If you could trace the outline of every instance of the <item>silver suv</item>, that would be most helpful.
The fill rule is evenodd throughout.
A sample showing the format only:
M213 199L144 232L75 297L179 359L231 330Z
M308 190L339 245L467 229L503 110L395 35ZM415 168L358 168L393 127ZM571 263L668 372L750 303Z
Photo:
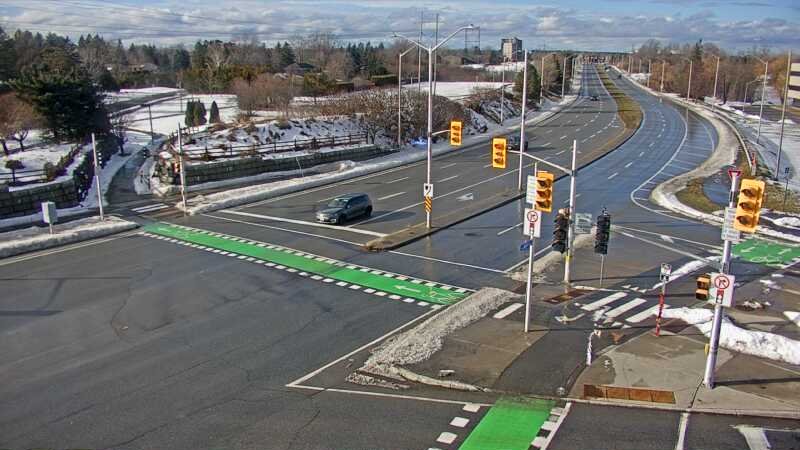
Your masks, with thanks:
M337 197L332 200L322 209L316 213L317 222L341 224L353 218L361 216L368 217L371 215L373 209L371 201L368 195L363 193L352 193Z

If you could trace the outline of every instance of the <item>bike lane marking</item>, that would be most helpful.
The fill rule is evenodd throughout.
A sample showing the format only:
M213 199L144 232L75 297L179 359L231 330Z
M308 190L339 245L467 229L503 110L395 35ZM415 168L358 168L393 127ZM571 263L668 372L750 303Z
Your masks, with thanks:
M490 409L461 445L458 450L528 450L542 427L549 417L555 403L551 400L520 398L500 398Z
M344 287L349 283L352 290L356 286L364 289L366 293L408 302L414 300L441 305L453 304L470 295L472 291L465 289L387 272L347 263L279 246L189 227L167 224L153 224L143 227L144 233L181 241L190 245L204 247L215 253L221 252L231 253L242 259L258 263L264 260L264 265L297 273L302 276L309 276L318 281L337 284Z
M795 262L800 256L800 247L796 246L779 244L755 239L750 239L733 246L733 255L746 261L761 264L780 267Z

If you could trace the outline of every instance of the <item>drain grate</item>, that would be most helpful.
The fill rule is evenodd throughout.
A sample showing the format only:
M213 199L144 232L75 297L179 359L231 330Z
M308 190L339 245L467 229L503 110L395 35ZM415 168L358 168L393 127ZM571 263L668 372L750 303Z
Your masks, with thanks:
M596 398L614 400L626 400L657 403L675 404L675 397L673 391L669 391L639 388L624 387L600 385L584 384L583 398Z
M562 303L583 295L591 291L587 290L577 289L573 289L560 295L546 299L543 301L553 304L557 304Z

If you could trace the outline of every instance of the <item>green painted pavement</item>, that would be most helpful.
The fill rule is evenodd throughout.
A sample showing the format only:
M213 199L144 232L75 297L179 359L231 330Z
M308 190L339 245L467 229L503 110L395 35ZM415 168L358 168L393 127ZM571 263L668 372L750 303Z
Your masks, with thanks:
M519 398L502 398L493 405L484 417L459 448L459 450L528 450L543 424L548 418L555 403L550 400Z
M267 248L265 244L256 244L236 241L231 238L210 235L202 232L165 224L153 224L144 227L144 231L155 234L259 259L332 279L382 291L388 293L436 304L449 305L457 302L469 295L468 291L463 293L437 287L433 287L385 276L346 267L348 264L327 259L320 261L313 259L314 255L306 254L306 256L295 255L293 250L276 247L273 249Z
M755 239L751 239L734 245L733 252L734 256L747 261L774 267L780 267L793 262L796 258L800 258L800 247L791 245L786 245Z

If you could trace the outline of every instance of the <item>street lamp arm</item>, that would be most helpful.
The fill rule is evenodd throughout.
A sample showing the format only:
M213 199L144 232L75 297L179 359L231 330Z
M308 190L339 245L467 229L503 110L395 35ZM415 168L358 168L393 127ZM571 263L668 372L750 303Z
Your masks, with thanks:
M391 36L394 38L400 38L405 40L413 44L417 47L421 48L421 49L429 52L432 50L419 42L415 40L399 34L395 33Z
M455 31L441 41L435 46L430 50L434 51L436 50L440 47L461 31L468 30L472 30L478 28L473 25L469 25L460 28Z
M410 47L409 48L402 52L400 54L401 58L403 56L412 50L416 49L418 47L415 45Z

